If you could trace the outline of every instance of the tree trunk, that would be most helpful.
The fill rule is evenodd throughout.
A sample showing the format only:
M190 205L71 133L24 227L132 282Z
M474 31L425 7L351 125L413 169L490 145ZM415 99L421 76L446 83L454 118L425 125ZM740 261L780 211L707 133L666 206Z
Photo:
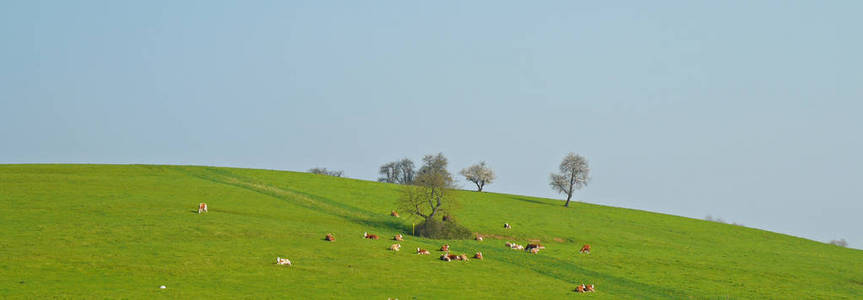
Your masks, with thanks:
M568 207L569 206L572 194L573 193L569 193L567 199L565 203L565 207Z
M478 192L482 192L483 185L477 184L478 190Z

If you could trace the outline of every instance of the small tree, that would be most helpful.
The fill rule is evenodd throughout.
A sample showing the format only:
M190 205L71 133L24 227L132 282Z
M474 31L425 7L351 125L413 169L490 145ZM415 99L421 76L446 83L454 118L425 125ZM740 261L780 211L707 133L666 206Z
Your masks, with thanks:
M343 171L339 170L340 171L332 171L328 170L325 168L317 168L317 167L309 170L308 172L314 174L318 174L331 176L340 177L343 175Z
M379 182L395 183L402 184L411 184L415 178L414 163L409 159L406 158L399 161L395 161L385 164L380 167L379 172L382 176L378 178Z
M382 176L378 178L378 182L396 183L399 176L399 170L396 166L396 162L392 162L385 164L380 167L379 172Z
M491 184L495 178L494 172L488 167L484 161L477 164L471 166L460 171L460 174L464 176L467 180L473 182L477 187L477 192L482 192L483 187L487 184Z
M591 178L589 175L590 169L587 160L583 157L574 153L568 153L559 166L560 174L556 174L552 173L550 176L550 186L556 191L567 195L565 206L568 207L575 189L580 189L587 185Z
M847 241L843 238L839 240L832 240L830 243L830 244L842 247L847 247Z

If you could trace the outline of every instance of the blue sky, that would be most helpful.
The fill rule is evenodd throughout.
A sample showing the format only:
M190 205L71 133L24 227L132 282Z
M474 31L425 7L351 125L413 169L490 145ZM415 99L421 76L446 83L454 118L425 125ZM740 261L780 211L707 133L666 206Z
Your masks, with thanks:
M825 241L845 237L852 247L863 248L861 114L863 110L862 1L684 1L518 2L492 1L408 3L404 1L237 1L0 1L0 163L37 163L44 162L193 164L295 170L323 167L344 170L348 177L373 180L380 164L405 157L417 160L424 154L442 152L449 158L452 172L485 159L500 177L487 191L560 198L548 187L548 176L567 152L578 152L591 160L594 181L574 196L575 200L701 218L709 215L745 225Z

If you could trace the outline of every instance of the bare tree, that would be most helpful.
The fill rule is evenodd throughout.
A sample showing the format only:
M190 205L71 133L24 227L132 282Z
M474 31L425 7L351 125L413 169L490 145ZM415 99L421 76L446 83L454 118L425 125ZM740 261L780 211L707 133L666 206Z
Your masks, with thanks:
M396 183L399 176L400 171L396 166L396 162L392 162L385 164L380 167L379 172L382 176L378 178L378 182Z
M331 176L340 177L343 175L343 171L339 170L340 171L332 171L328 170L325 168L317 168L317 167L309 170L308 172L314 174L318 174Z
M843 238L839 240L832 240L830 243L830 244L842 247L847 247L847 241Z
M406 185L399 200L400 209L427 220L431 220L436 215L444 211L452 208L455 204L455 195L452 191L454 179L446 169L447 165L447 159L441 154L436 155L428 155L424 157L424 164L420 169L414 181L413 185Z
M468 180L474 183L477 187L477 192L482 192L483 187L487 184L491 184L495 178L494 172L488 167L484 161L477 164L471 166L460 171L460 174L464 176Z
M414 164L410 159L405 158L399 161L395 161L385 164L380 167L379 172L382 176L378 178L378 181L390 183L411 184L414 180L415 175Z
M587 160L583 157L574 153L568 153L559 166L560 174L555 174L553 172L550 176L550 186L556 191L567 195L565 206L568 207L575 189L580 189L587 185L591 178L589 175L590 169Z
M412 184L414 181L414 177L416 176L414 168L414 162L407 158L405 158L395 164L396 168L400 171L398 173L397 182L401 184Z

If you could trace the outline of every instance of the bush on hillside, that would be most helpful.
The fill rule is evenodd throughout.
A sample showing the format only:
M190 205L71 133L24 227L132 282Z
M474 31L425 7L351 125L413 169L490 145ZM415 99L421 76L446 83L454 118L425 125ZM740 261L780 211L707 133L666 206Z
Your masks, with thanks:
M470 239L473 237L473 233L465 227L457 223L450 221L445 222L429 219L416 226L416 234L421 237L436 239Z

